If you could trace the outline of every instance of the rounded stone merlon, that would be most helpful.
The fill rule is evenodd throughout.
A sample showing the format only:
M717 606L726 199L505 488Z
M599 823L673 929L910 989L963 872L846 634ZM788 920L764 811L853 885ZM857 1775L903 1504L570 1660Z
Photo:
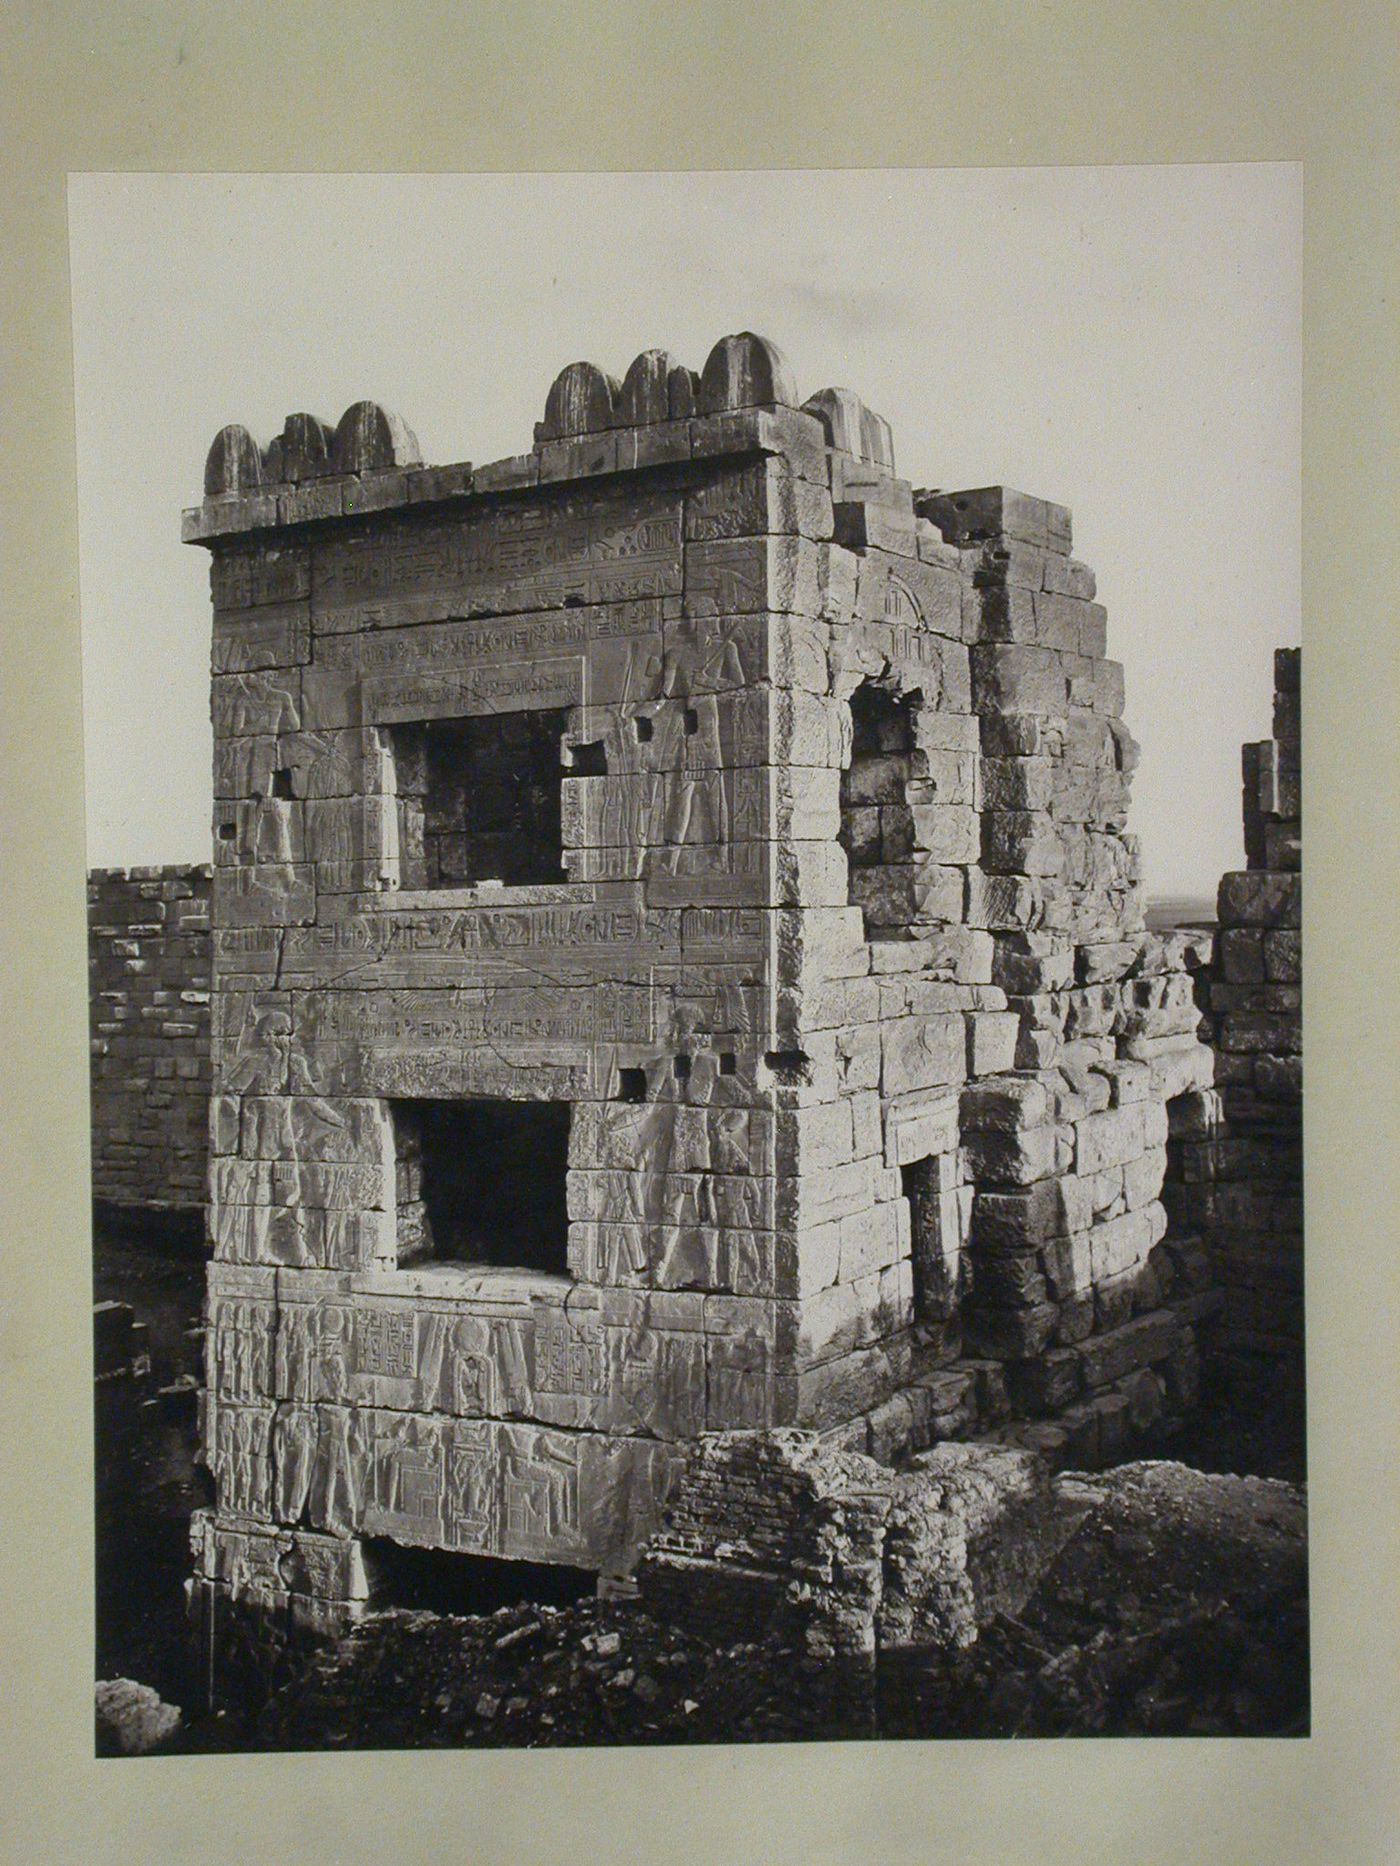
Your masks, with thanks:
M268 445L263 458L264 479L271 482L297 482L326 475L333 471L332 456L335 440L335 431L330 424L312 415L302 412L287 416L282 432Z
M803 411L822 422L830 446L889 473L894 473L894 451L891 427L886 420L865 406L860 397L848 389L833 387L818 391L801 406Z
M247 429L239 425L229 425L219 431L207 454L204 473L204 493L206 498L236 496L259 489L264 483L261 451Z
M401 419L371 401L361 401L347 409L337 425L332 443L330 472L341 474L358 473L421 465L421 456L416 437Z
M802 411L813 416L821 422L831 447L860 457L863 444L863 428L864 406L859 396L851 390L838 387L828 387L818 391L802 404Z
M667 351L650 348L637 356L626 373L616 403L616 421L619 426L644 425L671 419L670 380L673 373L690 376Z
M668 398L669 415L672 420L688 418L697 412L700 389L700 378L698 373L681 364L671 370L668 380Z
M567 365L555 379L548 394L544 420L537 431L540 440L563 439L606 430L616 425L618 405L622 391L617 381L589 362L579 361Z
M861 455L864 460L893 474L895 465L892 431L888 421L868 408L863 408L861 426Z
M698 413L711 414L747 408L779 405L795 408L799 406L794 377L785 358L774 343L750 331L722 338L712 350L702 371Z

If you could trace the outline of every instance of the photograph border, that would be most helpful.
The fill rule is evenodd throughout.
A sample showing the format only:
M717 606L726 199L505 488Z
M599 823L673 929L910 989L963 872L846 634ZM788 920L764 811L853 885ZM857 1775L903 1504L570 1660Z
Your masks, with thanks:
M215 1862L240 1858L552 1860L1056 1861L1384 1860L1395 1823L1397 1493L1393 1483L1400 1276L1394 1209L1395 646L1396 329L1400 111L1394 93L1394 6L877 4L858 9L544 5L320 9L150 2L142 7L19 7L7 20L7 445L3 451L5 775L7 1027L4 1137L8 1251L0 1441L0 1642L8 1677L0 1724L14 1858ZM1314 1735L1305 1741L974 1743L174 1758L118 1767L92 1757L92 1449L83 804L72 367L64 192L69 171L848 167L1301 159L1305 167L1304 610L1309 801L1307 1219Z

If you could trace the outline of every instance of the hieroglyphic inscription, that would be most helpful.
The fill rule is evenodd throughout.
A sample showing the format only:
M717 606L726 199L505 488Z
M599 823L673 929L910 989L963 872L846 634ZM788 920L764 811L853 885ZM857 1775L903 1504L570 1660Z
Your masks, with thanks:
M243 609L259 605L293 602L310 594L310 556L304 547L284 546L219 551L211 561L211 594L216 610Z
M535 1357L535 1390L540 1393L597 1395L605 1391L605 1364L602 1332L598 1329L574 1328L563 1316L556 1318L539 1318L534 1331Z
M465 984L527 986L545 976L548 980L591 979L607 973L634 980L645 979L651 966L681 958L681 912L652 910L626 900L356 914L320 924L286 929L281 981L284 986L407 988L451 987Z
M384 723L480 712L642 702L658 697L662 678L662 621L660 601L650 600L615 605L565 609L495 621L459 621L318 638L316 664L360 673L364 719Z
M333 993L307 995L298 1009L298 1034L305 1042L351 1043L374 1049L418 1048L436 1045L563 1046L610 1042L648 1043L654 1034L655 1018L648 988L602 983L589 989L565 990L547 987L490 991Z
M312 600L319 629L331 632L431 621L443 618L560 607L568 603L615 603L679 593L682 586L681 510L678 496L657 494L648 497L561 495L462 514L451 519L363 528L317 544Z
M416 1374L415 1314L408 1310L361 1309L356 1317L356 1350L357 1372L366 1375L380 1375L392 1378L413 1379Z
M483 665L452 672L433 671L365 676L361 687L363 716L366 722L390 723L487 713L557 709L586 703L586 663L580 656L527 662Z

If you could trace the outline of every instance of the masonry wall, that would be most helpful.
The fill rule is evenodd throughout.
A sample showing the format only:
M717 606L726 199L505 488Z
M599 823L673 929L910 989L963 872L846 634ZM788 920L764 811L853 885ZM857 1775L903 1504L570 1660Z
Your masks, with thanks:
M1276 652L1272 738L1243 747L1243 813L1247 868L1222 876L1218 897L1219 929L1214 963L1206 983L1224 1128L1218 1136L1198 1138L1182 1149L1183 1185L1177 1199L1185 1221L1209 1238L1225 1300L1218 1343L1224 1356L1273 1362L1285 1370L1296 1393L1301 1396L1303 1343L1302 950L1300 650Z
M173 1213L194 1219L205 1203L210 1069L210 869L209 865L91 870L88 877L92 1172L93 1194L98 1211L112 1214Z
M1080 1464L1096 1464L1179 1423L1195 1397L1199 1329L1219 1302L1188 1239L1170 1236L1161 1194L1172 1114L1208 1121L1213 1058L1201 1041L1192 974L1208 953L1208 940L1145 931L1138 846L1125 827L1137 747L1123 720L1122 667L1106 657L1106 619L1090 568L1072 558L1069 512L1006 488L919 494L887 473L837 503L840 566L850 554L857 597L848 635L831 623L845 658L833 695L850 700L862 676L907 697L915 719L906 768L850 765L862 785L881 784L881 862L850 867L865 938L801 1008L802 1048L822 1045L824 1024L837 1025L836 1053L879 1050L879 1128L859 1126L859 1078L849 1069L835 1086L851 1107L856 1162L877 1133L884 1149L867 1195L895 1221L890 1263L905 1280L891 1306L866 1310L844 1272L829 1297L859 1317L814 1355L798 1422L828 1427L840 1442L888 1459L938 1438L1000 1432ZM852 1252L880 1234L855 1204L845 1222ZM905 603L916 620L913 655L902 654L896 625ZM911 1182L924 1161L932 1165L932 1195ZM814 1270L823 1260L807 1236L798 1255Z

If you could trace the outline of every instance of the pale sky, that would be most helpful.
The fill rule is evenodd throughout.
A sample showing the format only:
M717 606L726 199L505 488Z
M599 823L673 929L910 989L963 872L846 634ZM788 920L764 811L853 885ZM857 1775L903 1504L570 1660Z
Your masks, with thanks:
M1241 864L1239 743L1269 733L1272 649L1300 640L1301 169L1293 164L1067 169L807 171L612 175L78 175L70 178L89 862L103 867L209 859L208 553L179 543L180 508L199 502L205 450L221 425L239 421L265 444L295 410L335 421L349 403L368 397L404 416L429 462L484 461L529 449L554 374L581 357L620 377L640 349L665 346L696 370L721 334L755 328L786 351L803 397L829 384L850 387L893 424L897 470L916 484L954 489L1002 482L1073 508L1076 554L1094 566L1109 619L1109 652L1126 665L1128 723L1143 745L1130 825L1143 839L1150 892L1212 894L1220 871Z

